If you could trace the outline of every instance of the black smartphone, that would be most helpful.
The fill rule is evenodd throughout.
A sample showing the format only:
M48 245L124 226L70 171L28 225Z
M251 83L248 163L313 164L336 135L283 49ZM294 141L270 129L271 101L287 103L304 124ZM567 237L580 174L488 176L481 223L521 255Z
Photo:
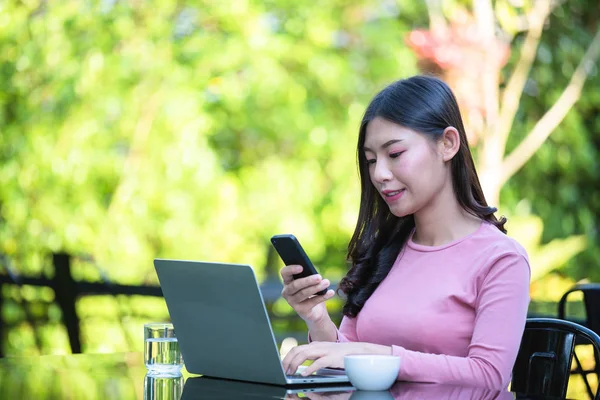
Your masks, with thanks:
M283 261L285 265L300 265L303 267L303 271L298 274L293 275L294 280L312 275L319 274L296 237L291 234L282 234L280 235L275 235L271 238L271 242L277 252ZM315 294L319 295L323 295L327 292L328 288L326 288Z

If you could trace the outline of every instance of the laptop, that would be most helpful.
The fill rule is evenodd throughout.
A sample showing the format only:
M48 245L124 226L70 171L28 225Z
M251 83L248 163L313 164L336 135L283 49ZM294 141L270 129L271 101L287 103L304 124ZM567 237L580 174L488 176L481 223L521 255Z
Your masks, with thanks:
M287 399L310 398L310 395L315 393L322 396L318 398L329 398L333 399L345 394L347 399L356 389L351 386L333 386L329 385L313 386L297 386L293 388L288 387L245 382L206 377L191 377L186 380L181 398L181 400L201 400L205 399L216 400L262 399Z
M324 369L305 377L299 374L285 375L277 346L259 286L252 268L248 265L161 259L155 259L154 263L160 284L178 340L186 368L190 373L213 377L285 386L343 383L349 381L344 371Z

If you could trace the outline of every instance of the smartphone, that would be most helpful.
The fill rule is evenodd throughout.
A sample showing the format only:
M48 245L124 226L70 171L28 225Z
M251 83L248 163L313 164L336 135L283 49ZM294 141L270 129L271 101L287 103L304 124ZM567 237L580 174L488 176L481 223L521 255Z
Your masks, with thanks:
M282 234L280 235L275 235L271 238L271 242L277 252L283 261L285 265L300 265L303 267L303 271L297 274L293 275L294 280L312 275L319 274L295 236L291 234ZM327 292L328 288L326 288L315 294L319 295L323 295Z

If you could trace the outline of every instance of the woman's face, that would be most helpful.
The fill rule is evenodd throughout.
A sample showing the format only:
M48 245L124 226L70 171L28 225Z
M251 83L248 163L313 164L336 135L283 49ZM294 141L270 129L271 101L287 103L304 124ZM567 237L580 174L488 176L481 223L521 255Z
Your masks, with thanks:
M367 126L364 147L364 152L368 165L371 182L388 205L392 214L399 217L414 214L431 205L449 179L449 170L446 166L438 145L424 135L379 117L375 117Z

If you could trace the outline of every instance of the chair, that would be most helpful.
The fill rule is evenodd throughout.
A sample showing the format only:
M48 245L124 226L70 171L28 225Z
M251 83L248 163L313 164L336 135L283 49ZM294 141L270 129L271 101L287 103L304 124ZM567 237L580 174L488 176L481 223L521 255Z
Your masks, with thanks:
M600 335L600 283L592 283L590 284L579 284L568 290L561 298L558 304L558 319L570 320L581 324ZM579 321L566 317L566 309L567 299L570 294L575 292L581 292L583 295L583 302L585 306L586 314L585 320ZM600 354L596 351L594 351L595 364L593 369L589 370L584 370L579 360L578 356L574 354L576 364L576 368L572 373L581 375L591 398L593 398L593 393L587 378L587 374L595 374L600 382ZM588 344L577 339L575 345Z
M591 330L574 322L550 318L531 318L527 320L521 344L513 370L513 376L511 386L511 391L531 395L538 395L562 398L566 396L575 344L578 337L584 338L595 347L595 351L600 351L600 336ZM600 400L600 390L597 390L594 399Z

